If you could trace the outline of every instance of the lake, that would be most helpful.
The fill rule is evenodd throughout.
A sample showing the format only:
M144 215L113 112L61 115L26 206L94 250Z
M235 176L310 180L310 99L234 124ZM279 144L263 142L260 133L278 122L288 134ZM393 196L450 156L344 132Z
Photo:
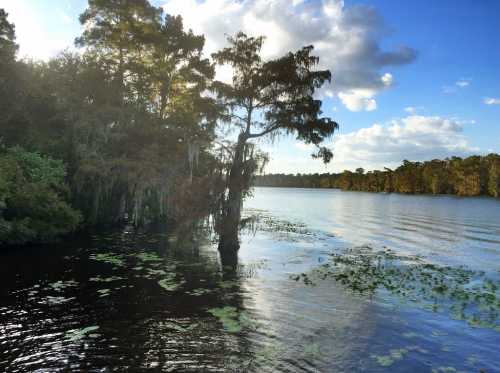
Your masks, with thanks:
M413 196L316 189L256 188L243 207L247 224L241 234L240 264L236 276L227 277L220 269L216 246L208 225L184 226L172 231L139 232L128 227L112 232L98 232L54 245L4 251L0 253L0 372L110 372L114 371L211 372L500 372L500 201L488 198L463 198L444 196Z

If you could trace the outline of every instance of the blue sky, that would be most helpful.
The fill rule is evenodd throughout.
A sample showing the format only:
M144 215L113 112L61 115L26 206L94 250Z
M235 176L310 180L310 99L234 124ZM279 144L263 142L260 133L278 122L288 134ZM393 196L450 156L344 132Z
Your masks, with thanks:
M449 156L500 152L500 44L497 39L500 34L500 1L492 0L473 1L467 0L413 1L369 0L280 0L268 1L204 0L154 0L154 5L163 6L167 12L183 14L186 25L207 36L207 51L211 52L224 45L224 35L241 29L250 34L264 34L267 38L264 53L268 59L311 42L315 46L323 67L332 70L333 84L320 92L325 114L340 122L340 132L327 144L333 147L335 155L333 162L327 167L309 157L311 148L298 143L292 138L273 144L263 142L262 146L272 156L267 172L319 172L352 169L360 166L368 169L397 166L403 159L422 160ZM78 16L86 6L86 0L0 0L0 7L6 8L16 26L22 55L46 60L70 44L81 32ZM219 70L220 79L227 78L227 71Z

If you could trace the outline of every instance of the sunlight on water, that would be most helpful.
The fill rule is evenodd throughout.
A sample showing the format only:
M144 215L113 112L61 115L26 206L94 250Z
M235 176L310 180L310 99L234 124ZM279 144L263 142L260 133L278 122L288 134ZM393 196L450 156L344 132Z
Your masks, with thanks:
M0 293L0 372L77 371L250 372L481 372L500 372L498 364L500 337L498 314L500 307L499 276L500 203L489 199L386 195L315 190L257 188L254 197L246 202L245 213L248 223L243 231L238 276L228 279L220 270L216 246L208 232L177 231L168 233L141 233L127 229L66 242L58 245L5 252L0 263L0 276L4 285Z

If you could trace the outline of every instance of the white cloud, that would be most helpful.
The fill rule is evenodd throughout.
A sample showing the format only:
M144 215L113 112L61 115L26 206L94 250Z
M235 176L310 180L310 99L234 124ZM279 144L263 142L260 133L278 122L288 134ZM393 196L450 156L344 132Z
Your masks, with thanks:
M464 88L470 85L471 79L467 79L463 78L455 82L455 85L461 88Z
M358 111L372 111L376 109L377 105L376 100L372 97L374 97L376 93L374 90L366 89L359 89L346 92L339 92L338 95L339 98L348 110L357 112Z
M393 81L393 77L392 74L388 73L385 73L381 78L382 83L386 86L388 87L392 85Z
M437 158L441 159L451 156L463 156L480 151L476 148L471 147L462 132L463 128L461 122L455 119L432 116L411 115L404 118L392 121L386 125L374 124L370 127L361 129L351 133L338 135L334 143L334 153L333 166L336 170L351 169L358 167L363 167L367 169L380 169L384 167L397 167L403 159L415 161L427 160Z
M320 68L329 68L333 76L333 85L324 90L323 95L338 96L350 110L374 110L376 106L375 96L381 91L391 86L393 82L393 76L386 71L383 75L381 70L391 66L407 64L415 59L416 53L413 49L403 46L391 51L381 50L380 41L387 31L380 16L373 7L363 6L344 6L343 0L324 0L318 1L290 0L245 0L241 1L231 0L166 0L164 8L167 13L182 15L186 26L195 32L206 35L206 52L211 53L226 45L226 36L241 30L252 36L263 35L267 37L262 51L265 58L271 58L312 43L315 47L314 53L320 57Z
M452 85L446 85L442 87L443 94L444 93L449 94L456 93L459 89L463 89L467 87L471 84L472 79L468 78L462 78L458 80Z
M425 108L422 106L407 106L409 107L405 107L404 110L405 112L411 115L415 115L420 111L424 110Z
M500 105L500 98L484 98L483 102L487 105Z
M9 22L14 23L16 32L17 42L20 46L19 57L27 57L37 59L46 60L55 55L62 50L72 44L72 40L56 37L48 33L45 28L40 22L41 16L26 2L15 0L2 0L0 5L5 9L8 14L8 18Z
M471 146L463 133L463 126L474 122L436 116L410 115L382 125L377 123L367 128L344 134L337 134L332 143L326 145L331 147L334 152L334 157L329 165L324 165L320 160L312 160L310 155L314 150L313 146L297 142L285 142L272 146L263 146L264 150L270 154L270 161L266 169L266 173L291 173L340 172L346 169L353 170L359 167L369 170L398 167L404 159L415 161L421 161L435 159L442 159L453 156L465 156L481 153L480 149Z

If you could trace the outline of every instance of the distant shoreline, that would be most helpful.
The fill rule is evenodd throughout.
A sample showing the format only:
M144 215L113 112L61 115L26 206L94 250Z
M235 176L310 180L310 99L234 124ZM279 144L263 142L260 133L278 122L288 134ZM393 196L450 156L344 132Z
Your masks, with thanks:
M413 162L404 160L401 166L393 170L389 169L369 171L359 168L355 172L346 170L341 173L307 174L269 174L256 176L253 186L272 187L280 187L336 189L352 191L397 193L411 195L443 195L500 197L500 155L492 153L486 156L472 156L465 158L454 157L441 160L434 160L423 162Z
M266 188L275 189L279 188L298 189L326 190L336 190L342 192L359 192L363 193L384 194L390 194L408 196L418 196L441 197L446 197L469 198L473 197L478 198L486 198L500 201L500 198L490 196L485 194L479 195L473 195L469 196L465 195L448 194L444 193L439 194L425 193L413 193L391 192L387 192L381 191L379 192L375 191L353 190L345 190L340 188L322 187L315 187L293 186L277 186L257 185L255 184L251 187L258 188Z

